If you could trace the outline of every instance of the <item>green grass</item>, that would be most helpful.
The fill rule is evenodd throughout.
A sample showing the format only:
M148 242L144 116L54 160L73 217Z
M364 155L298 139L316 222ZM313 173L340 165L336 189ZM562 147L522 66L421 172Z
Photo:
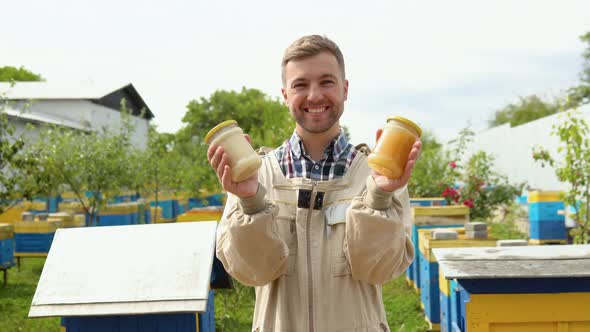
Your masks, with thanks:
M384 285L383 290L383 298L388 319L388 323L392 331L398 331L419 332L427 330L427 325L421 309L419 295L405 283L405 275L398 278ZM236 289L229 291L218 291L215 298L216 318L216 332L222 332L247 331L251 328L255 297L254 292L252 288L243 286L236 282Z
M5 332L51 332L60 330L60 318L41 318L31 319L27 318L28 312L45 259L41 258L27 258L22 260L21 271L14 267L8 270L8 286L5 288L0 285L0 331ZM426 330L426 324L419 303L419 296L405 282L404 275L383 286L383 295L389 324L392 331L399 331L418 332ZM216 319L216 332L250 331L254 306L254 292L252 288L239 285L233 290L218 290L215 297Z
M60 330L60 318L41 318L31 319L27 318L30 305L44 264L45 258L27 258L22 260L21 271L17 270L16 266L8 270L8 284L5 289L0 283L0 331L7 332L40 332L38 331L57 332Z

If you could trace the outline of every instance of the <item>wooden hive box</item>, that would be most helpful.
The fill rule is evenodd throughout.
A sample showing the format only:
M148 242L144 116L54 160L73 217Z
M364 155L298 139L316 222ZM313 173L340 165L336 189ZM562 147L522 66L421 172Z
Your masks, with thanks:
M497 239L490 237L486 239L467 239L464 228L454 228L458 234L458 239L453 239L443 240L433 239L431 235L432 229L424 229L419 231L419 246L420 282L420 295L421 303L424 309L427 321L431 327L431 330L440 330L440 313L439 278L439 265L433 253L434 248L451 248L474 247L495 247Z
M456 227L460 227L469 221L469 208L465 206L431 206L427 207L421 206L414 206L412 209L412 218L413 222L411 230L411 238L414 245L414 260L406 271L407 282L418 292L420 287L420 269L418 257L419 257L419 242L418 231L421 229Z
M439 279L441 304L441 327L443 331L471 332L490 331L514 331L527 332L558 331L570 332L579 331L590 331L590 312L588 304L590 300L590 245L566 245L562 246L527 246L515 247L439 249L433 250L440 267Z

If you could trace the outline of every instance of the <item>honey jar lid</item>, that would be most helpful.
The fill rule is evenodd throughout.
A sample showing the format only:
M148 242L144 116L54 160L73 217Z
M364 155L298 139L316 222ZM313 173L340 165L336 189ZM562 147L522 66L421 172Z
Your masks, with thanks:
M418 137L421 137L422 131L420 127L416 124L410 120L406 118L399 116L392 116L387 118L387 122L388 122L393 120L401 122L409 126L417 132Z
M228 126L233 125L238 123L234 120L227 120L217 125L208 132L205 137L205 144L209 144L212 137L218 132L222 129Z

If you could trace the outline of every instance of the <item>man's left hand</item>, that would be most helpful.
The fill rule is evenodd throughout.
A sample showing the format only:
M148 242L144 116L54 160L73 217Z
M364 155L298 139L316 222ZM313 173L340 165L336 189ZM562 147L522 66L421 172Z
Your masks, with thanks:
M395 179L391 179L372 170L372 175L375 182L379 188L383 190L388 192L392 192L406 185L410 178L413 168L415 164L418 159L421 149L421 141L418 139L413 145L408 157L408 160L404 172L400 178Z

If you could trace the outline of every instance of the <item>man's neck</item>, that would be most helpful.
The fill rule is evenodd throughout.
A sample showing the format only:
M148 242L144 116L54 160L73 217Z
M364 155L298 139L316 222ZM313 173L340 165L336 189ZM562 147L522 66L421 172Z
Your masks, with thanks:
M336 126L325 132L321 133L311 133L306 131L301 128L297 128L297 133L300 137L304 146L307 155L315 161L323 160L323 154L324 150L329 143L335 138L339 135L340 130L339 126Z

